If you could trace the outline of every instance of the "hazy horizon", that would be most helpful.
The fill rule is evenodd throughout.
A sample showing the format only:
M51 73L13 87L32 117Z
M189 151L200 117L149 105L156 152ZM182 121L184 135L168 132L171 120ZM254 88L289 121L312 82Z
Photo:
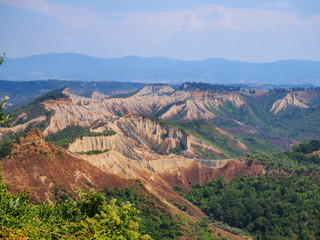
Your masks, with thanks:
M0 41L1 47L0 52L6 52L8 57L16 58L55 52L61 53L72 52L100 58L116 58L129 56L154 57L158 56L182 60L202 60L210 58L222 58L236 61L253 62L271 62L288 59L309 60L320 61L320 2L316 0L301 1L297 0L280 1L268 0L247 0L239 2L227 0L181 0L173 1L165 0L160 3L151 3L146 0L129 1L125 0L120 2L106 1L36 0L0 0L0 23L2 35Z
M199 62L204 61L210 59L219 59L223 60L236 62L253 63L268 63L286 61L292 61L290 60L297 61L310 61L319 62L320 60L299 59L292 59L294 58L288 59L282 59L271 61L262 62L244 61L240 60L230 59L219 57L211 57L203 59L193 59L187 60L183 59L173 58L161 56L152 56L148 57L133 55L129 55L118 57L98 57L81 53L75 52L48 52L46 53L34 54L26 56L18 57L11 57L6 54L4 58L14 59L29 58L29 57L46 55L55 54L69 54L82 55L88 57L96 58L101 59L116 59L133 57L140 58L161 58L174 60L181 61L194 61Z

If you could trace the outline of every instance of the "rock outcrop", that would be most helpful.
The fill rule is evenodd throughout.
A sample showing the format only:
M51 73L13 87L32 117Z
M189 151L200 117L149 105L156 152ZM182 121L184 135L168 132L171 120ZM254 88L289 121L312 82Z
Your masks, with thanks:
M47 135L56 132L72 124L83 126L89 126L93 121L108 122L119 117L117 116L128 114L157 115L162 118L167 119L174 119L178 118L183 121L189 121L197 119L204 119L209 120L215 118L215 116L210 109L218 108L226 102L230 102L237 107L244 105L246 103L240 94L234 92L222 93L183 91L177 91L166 85L151 85L145 87L132 96L124 98L110 98L101 94L93 94L91 98L86 98L73 94L70 89L66 89L62 92L70 97L67 101L50 101L44 102L45 107L49 110L55 113L51 118L50 124L43 134Z
M285 109L289 106L292 106L302 108L309 108L309 106L308 105L311 99L312 95L310 95L309 91L298 91L296 92L291 92L287 94L284 98L280 99L275 102L270 110L276 114Z
M159 96L168 95L172 94L175 90L171 87L166 85L147 85L134 95L137 96Z
M195 159L204 158L195 150L198 149L206 153L211 152L222 158L226 158L226 155L219 149L191 135L185 134L176 129L168 127L148 118L130 114L112 121L105 125L106 129L115 131L116 135L110 136L84 137L76 139L69 147L69 151L76 153L79 152L85 152L93 150L114 150L129 158L137 160L141 160L145 158L149 159L153 159L156 153L165 154L169 154L173 151L178 149L184 157ZM247 151L247 147L237 140L230 137L230 140L237 149ZM228 135L229 134L220 130L224 134ZM102 127L100 131L105 130Z

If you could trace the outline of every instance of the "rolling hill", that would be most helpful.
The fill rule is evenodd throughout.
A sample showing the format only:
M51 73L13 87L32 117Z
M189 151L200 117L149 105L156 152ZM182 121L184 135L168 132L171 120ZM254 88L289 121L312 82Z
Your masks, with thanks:
M252 63L228 60L224 59L212 58L201 61L187 61L171 59L160 57L148 58L132 56L120 58L97 58L74 53L52 53L15 59L5 58L5 63L0 69L0 80L21 80L58 79L62 80L101 81L117 81L154 83L159 82L176 82L180 83L190 81L217 83L250 83L279 84L307 84L320 85L320 61L286 60L267 63Z

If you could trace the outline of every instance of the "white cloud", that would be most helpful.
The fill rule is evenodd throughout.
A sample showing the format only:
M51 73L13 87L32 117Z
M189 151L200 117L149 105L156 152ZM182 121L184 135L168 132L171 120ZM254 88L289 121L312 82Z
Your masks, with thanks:
M192 14L189 18L186 25L187 25L190 31L191 32L199 30L203 28L204 23L201 19L200 21L195 14Z
M52 17L62 22L63 23L73 27L91 27L101 23L101 19L99 15L95 13L88 7L80 7L61 5L57 5L51 4L43 0L9 0L11 1L4 0L0 0L0 4L21 9L38 13L44 15Z
M214 5L205 5L193 9L176 11L160 12L144 12L114 13L113 15L121 18L119 24L123 26L127 26L131 28L139 28L147 30L156 29L167 32L172 34L180 32L187 32L193 34L195 34L200 31L205 30L212 27L237 29L236 24L232 21L232 17L225 7Z
M200 33L209 34L212 32L229 30L237 32L242 30L265 29L270 29L273 33L277 33L277 28L290 25L295 26L301 26L307 24L315 24L319 19L317 15L312 18L304 20L301 19L292 12L283 10L271 9L251 9L229 8L219 5L205 5L190 9L177 11L159 12L140 12L118 13L114 13L114 15L121 19L118 20L118 24L130 31L134 31L135 28L138 31L144 31L157 32L158 35L163 34L172 35L181 32L192 34L196 34ZM275 5L284 7L290 3L284 2L277 2Z
M219 20L218 21L219 25L233 29L238 29L238 28L232 20L232 16L229 11L221 6L215 6L214 9L215 9L215 13L219 16Z

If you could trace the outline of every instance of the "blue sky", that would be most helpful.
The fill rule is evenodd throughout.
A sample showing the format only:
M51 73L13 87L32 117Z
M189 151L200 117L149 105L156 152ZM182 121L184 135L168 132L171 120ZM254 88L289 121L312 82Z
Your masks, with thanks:
M0 52L6 52L8 56L13 58L53 52L75 52L97 57L109 58L133 55L147 57L161 56L178 59L193 60L199 60L214 57L253 62L267 62L286 59L320 60L320 0L290 0L286 1L258 0L164 0L160 1L144 0L16 0L0 0L0 26L1 30L0 47Z

